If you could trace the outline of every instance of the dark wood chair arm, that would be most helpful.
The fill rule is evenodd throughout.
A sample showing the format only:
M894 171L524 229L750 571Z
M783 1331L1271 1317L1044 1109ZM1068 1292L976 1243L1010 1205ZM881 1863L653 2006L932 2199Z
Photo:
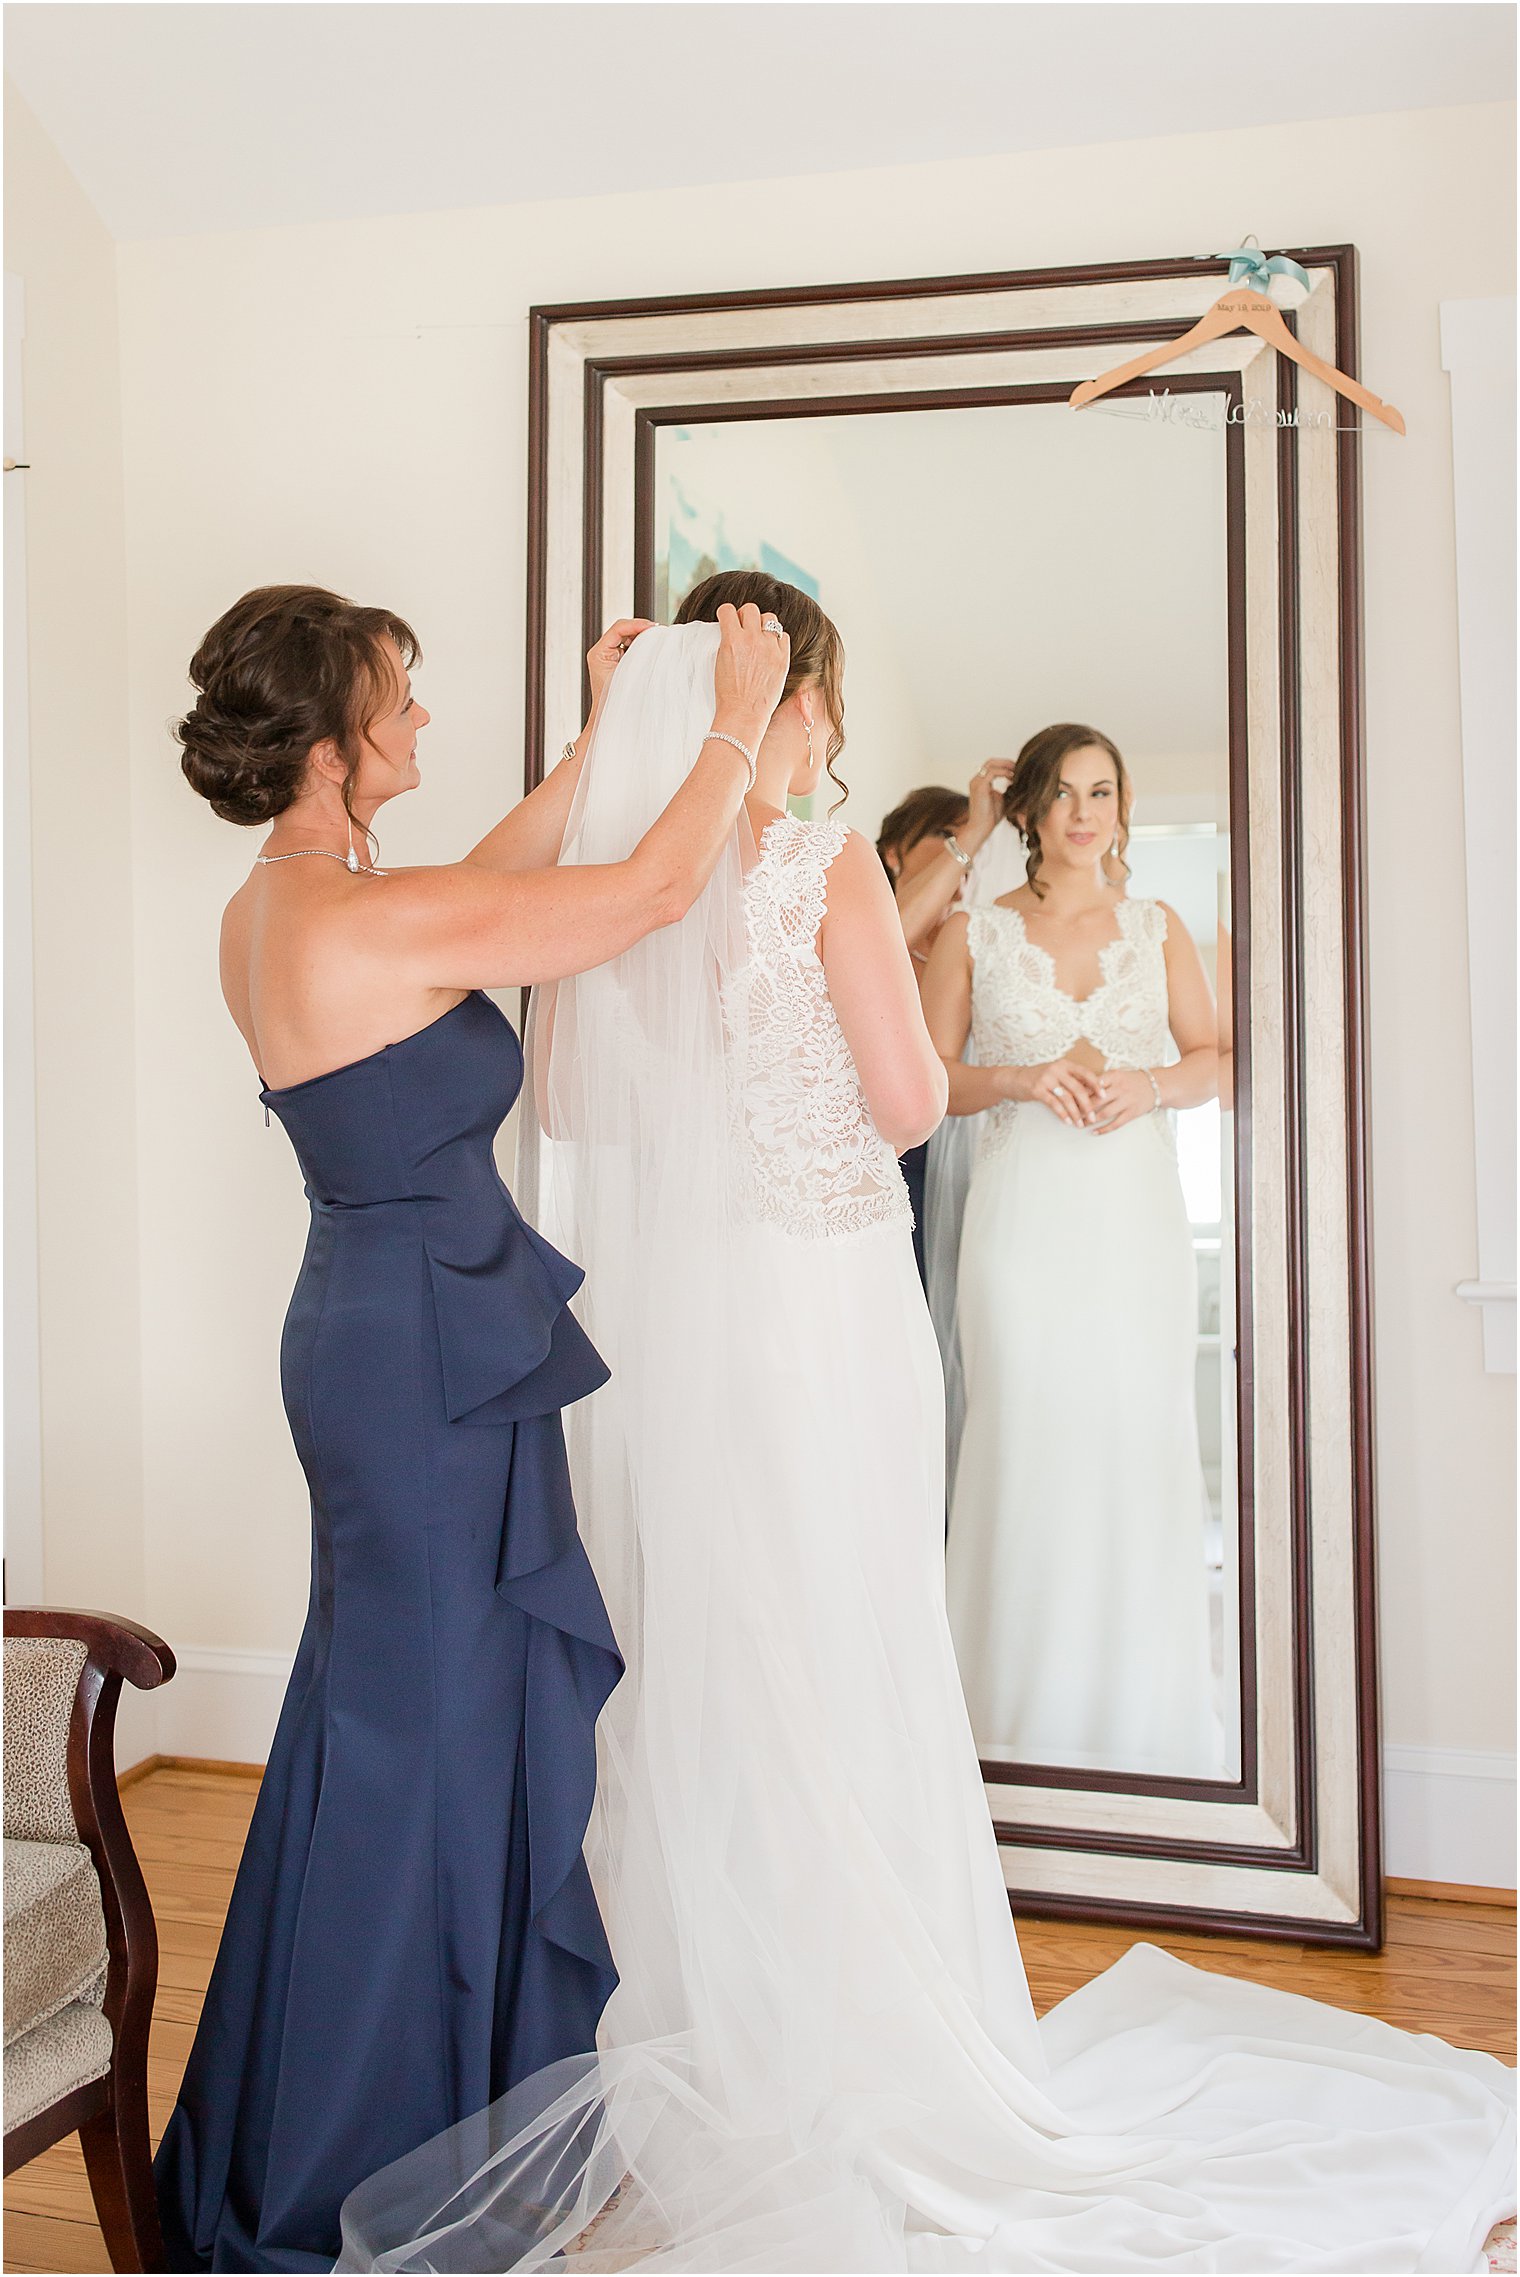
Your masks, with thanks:
M146 2081L149 2031L157 1982L158 1948L151 1903L122 1808L115 1774L114 1727L123 1679L142 1690L156 1689L175 1675L175 1655L163 1640L136 1624L91 1610L17 1606L4 1611L5 1637L80 1642L86 1650L70 1713L66 1757L69 1794L75 1823L97 1869L106 1926L107 1964L103 2009L112 2031L113 2053L109 2079L69 2097L6 2139L6 2172L76 2126L113 2270L162 2270L164 2252L153 2188Z
M98 2122L116 2146L107 2155L85 2127L83 2137L98 2207L108 2235L136 2234L132 2261L113 2257L115 2268L162 2266L148 2165L147 2048L157 1979L158 1949L152 1906L119 1798L114 1759L114 1726L123 1678L142 1690L155 1689L173 1676L176 1663L170 1647L150 1631L114 1616L75 1609L21 1607L4 1611L4 1636L80 1641L87 1651L72 1706L67 1743L67 1777L75 1823L97 1869L106 1924L108 1960L103 2009L113 2033L112 2112ZM128 2138L135 2149L123 2168L119 2145Z
M47 1607L5 1607L3 1632L7 1637L56 1638L84 1643L89 1661L102 1671L129 1680L137 1689L152 1690L173 1677L177 1663L170 1647L152 1632L118 1617L87 1610Z

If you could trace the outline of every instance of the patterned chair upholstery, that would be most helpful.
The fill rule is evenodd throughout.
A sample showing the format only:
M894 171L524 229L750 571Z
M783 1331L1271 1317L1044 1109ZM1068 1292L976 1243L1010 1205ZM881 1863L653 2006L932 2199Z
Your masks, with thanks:
M157 1976L157 1945L150 1904L116 1793L113 1726L122 1679L152 1689L174 1674L173 1656L157 1637L103 1615L49 1609L6 1609L4 1656L4 2165L7 2174L77 2128L113 2269L143 2271L161 2266L162 2250L152 2188L146 2094L147 2040Z

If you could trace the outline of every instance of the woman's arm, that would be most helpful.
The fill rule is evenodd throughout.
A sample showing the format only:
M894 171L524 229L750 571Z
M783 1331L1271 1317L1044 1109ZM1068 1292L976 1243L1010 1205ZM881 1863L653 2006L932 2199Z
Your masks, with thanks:
M828 871L828 905L818 944L832 1001L876 1128L899 1154L926 1140L944 1117L947 1079L926 1030L910 959L888 881L871 844L853 832Z
M1164 1106L1180 1108L1199 1106L1217 1097L1219 1089L1219 1043L1216 1005L1196 942L1176 911L1161 903L1168 924L1165 943L1169 1027L1180 1054L1179 1061L1156 1071Z
M1104 1074L1105 1102L1098 1124L1100 1132L1114 1130L1159 1106L1178 1109L1202 1105L1219 1094L1219 1061L1217 1019L1213 997L1195 941L1178 914L1165 903L1160 904L1168 921L1164 947L1168 993L1168 1024L1181 1056L1176 1062L1145 1071L1109 1070Z
M899 918L909 951L919 950L930 940L960 889L967 871L946 846L938 856L909 880L895 882L894 891ZM963 854L973 856L983 847L1001 817L1002 791L1013 772L1013 761L997 759L986 761L970 785L968 796L969 818L954 834Z
M961 1056L970 1032L972 1005L972 966L968 943L968 917L962 911L949 916L935 941L922 982L921 1003L930 1038L948 1073L948 1114L963 1115L981 1111L1007 1093L993 1088L993 1079L1005 1073L1002 1069L964 1066Z
M464 858L466 863L500 872L515 872L551 866L558 860L581 768L617 665L639 634L650 628L651 620L629 619L612 624L586 656L592 695L591 711L575 742L532 792L526 795Z
M626 950L648 933L685 915L709 879L734 827L749 780L744 758L727 742L707 741L686 779L629 856L617 864L540 867L509 873L474 863L399 871L379 880L356 908L360 949L415 985L438 989L530 985L591 969ZM722 637L716 668L715 727L757 749L785 683L790 643L762 630L760 610L749 604L739 613L726 605L718 611Z
M1100 1079L1090 1070L1069 1059L1019 1066L1005 1064L965 1065L961 1058L970 1029L972 1006L972 962L968 944L969 920L964 912L950 916L936 940L922 985L923 1007L930 1035L947 1070L950 1115L976 1114L1000 1103L1013 1100L1044 1105L1061 1120L1078 1129L1090 1125L1098 1107Z

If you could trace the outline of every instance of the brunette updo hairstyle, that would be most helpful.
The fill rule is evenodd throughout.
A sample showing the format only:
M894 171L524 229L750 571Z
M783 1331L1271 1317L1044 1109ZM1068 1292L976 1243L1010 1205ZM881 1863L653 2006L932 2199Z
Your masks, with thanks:
M1124 855L1128 842L1132 793L1130 777L1118 748L1106 735L1084 724L1062 723L1044 728L1028 739L1019 752L1004 798L1004 816L1018 829L1027 849L1026 874L1030 888L1041 899L1049 889L1038 878L1043 859L1038 827L1058 796L1063 765L1073 750L1091 746L1104 751L1114 763L1118 803L1117 860L1125 878L1130 874ZM1111 857L1106 851L1103 858L1106 877Z
M909 793L882 821L876 842L877 851L889 875L895 875L887 856L895 854L900 865L918 844L931 835L943 836L967 822L970 804L965 793L941 786L924 786Z
M843 645L836 628L813 598L791 585L757 570L720 571L700 582L685 597L676 612L675 623L716 622L718 608L726 603L738 609L750 603L780 619L790 641L789 671L779 701L783 702L804 686L818 686L834 726L826 753L826 770L842 795L835 805L842 804L848 789L833 765L844 748Z
M189 677L199 696L175 729L184 777L221 818L244 826L266 825L294 801L304 786L312 747L330 739L345 760L342 800L352 820L351 793L369 723L386 707L394 691L392 669L380 643L389 635L409 670L422 652L413 630L392 611L358 605L321 587L293 585L259 588L244 595L210 628L190 662Z

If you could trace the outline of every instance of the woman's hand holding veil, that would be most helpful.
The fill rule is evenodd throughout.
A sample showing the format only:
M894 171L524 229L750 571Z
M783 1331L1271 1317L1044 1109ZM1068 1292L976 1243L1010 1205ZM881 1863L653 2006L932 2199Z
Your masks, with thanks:
M785 633L763 630L762 612L752 603L740 610L724 603L717 612L720 641L715 668L715 727L740 735L744 742L757 746L782 696L790 661L790 643ZM589 729L595 724L619 664L642 633L652 629L652 620L631 618L614 622L587 653L586 663L592 698L590 716L576 748L583 748Z
M618 664L641 632L651 629L653 620L631 618L617 621L606 630L587 654L586 661L592 701L591 710L594 719Z
M783 694L790 663L790 644L786 633L764 630L760 608L750 603L739 609L724 603L717 612L720 641L715 668L715 726L757 747Z

